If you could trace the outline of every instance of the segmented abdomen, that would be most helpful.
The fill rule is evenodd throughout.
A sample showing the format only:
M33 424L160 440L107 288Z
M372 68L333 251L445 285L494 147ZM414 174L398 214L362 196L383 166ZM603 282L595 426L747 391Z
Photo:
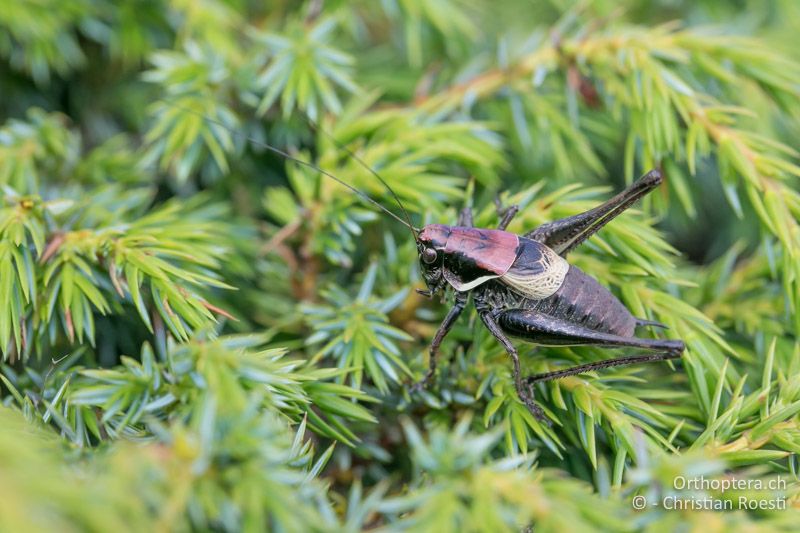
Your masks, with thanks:
M547 298L530 302L529 307L554 317L564 319L591 329L628 337L633 335L636 324L636 320L622 303L611 293L594 279L573 265L571 265L561 286L556 292Z

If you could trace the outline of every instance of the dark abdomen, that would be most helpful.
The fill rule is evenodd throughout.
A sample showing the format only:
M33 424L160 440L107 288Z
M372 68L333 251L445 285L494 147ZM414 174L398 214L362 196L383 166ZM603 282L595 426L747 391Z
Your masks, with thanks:
M636 320L627 309L613 294L591 277L587 275L575 266L571 265L561 286L556 292L547 298L533 302L531 309L584 326L590 329L627 337L633 336Z

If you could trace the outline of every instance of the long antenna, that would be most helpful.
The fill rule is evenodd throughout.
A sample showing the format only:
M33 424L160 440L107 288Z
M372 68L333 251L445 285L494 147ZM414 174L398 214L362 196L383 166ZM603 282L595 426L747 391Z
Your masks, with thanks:
M413 226L410 216L396 193L374 169L360 158L357 154L336 140L332 134L319 127L309 116L307 120L314 130L319 132L326 136L336 147L346 153L379 180L390 193L395 201L402 211L409 226L414 234L415 240L417 240L419 230Z
M412 224L409 216L396 194L386 182L373 170L348 149L342 148L374 174L393 196L403 211L407 220L403 219L362 191L337 177L330 172L323 169L310 162L296 157L285 151L246 135L230 128L220 121L188 108L162 99L167 104L200 117L205 120L221 127L235 135L239 135L255 145L268 150L296 163L312 169L330 178L348 189L410 229L416 241L419 230ZM315 124L309 119L313 128L319 131L323 131Z

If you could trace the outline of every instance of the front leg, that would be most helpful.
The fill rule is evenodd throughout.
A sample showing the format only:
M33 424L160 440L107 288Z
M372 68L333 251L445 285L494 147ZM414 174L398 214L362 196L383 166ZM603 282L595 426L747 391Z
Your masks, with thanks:
M516 349L497 323L489 310L480 310L479 315L488 329L492 334L503 346L512 359L513 365L513 376L516 390L519 398L535 418L549 423L542 408L534 402L529 393L527 388L523 386L523 381L521 373L519 357Z
M505 230L511 221L519 211L519 206L515 205L512 205L507 208L503 208L500 202L499 197L495 201L498 217L501 219L496 229ZM472 208L468 207L464 207L459 214L457 225L463 227L474 227Z
M412 391L417 391L427 386L432 379L435 373L437 365L437 356L441 343L465 308L468 298L468 293L464 292L455 292L455 304L450 310L438 329L431 344L429 351L429 368L424 378L412 386Z
M460 213L457 221L457 225L463 227L474 227L472 207L467 206L462 209Z

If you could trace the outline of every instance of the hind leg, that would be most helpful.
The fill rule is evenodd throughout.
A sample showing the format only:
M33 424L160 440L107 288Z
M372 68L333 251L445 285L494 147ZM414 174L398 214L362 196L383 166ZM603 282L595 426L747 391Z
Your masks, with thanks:
M619 347L635 347L655 352L665 352L681 354L685 347L683 342L679 340L661 339L652 339L622 336L595 330L539 312L525 309L514 309L498 313L497 322L503 330L511 335L526 339L537 344L571 346L588 345L612 348Z
M531 310L516 309L499 313L496 322L503 332L520 337L536 344L573 346L578 345L587 345L611 348L632 347L643 349L652 353L643 355L610 359L576 366L556 371L538 374L524 378L524 382L529 386L535 383L548 381L610 367L675 359L680 357L685 348L684 342L677 340L650 339L634 337L627 337L596 331ZM528 393L525 399L532 401Z
M644 175L623 191L599 206L583 213L544 224L524 236L543 243L564 257L572 250L603 227L607 223L630 207L635 202L657 187L662 181L662 176L659 171L653 170Z
M544 382L585 373L599 369L641 363L662 361L679 358L682 354L679 352L665 352L638 356L633 356L609 359L572 367L556 371L537 374L524 378L524 380L529 386L539 382Z

